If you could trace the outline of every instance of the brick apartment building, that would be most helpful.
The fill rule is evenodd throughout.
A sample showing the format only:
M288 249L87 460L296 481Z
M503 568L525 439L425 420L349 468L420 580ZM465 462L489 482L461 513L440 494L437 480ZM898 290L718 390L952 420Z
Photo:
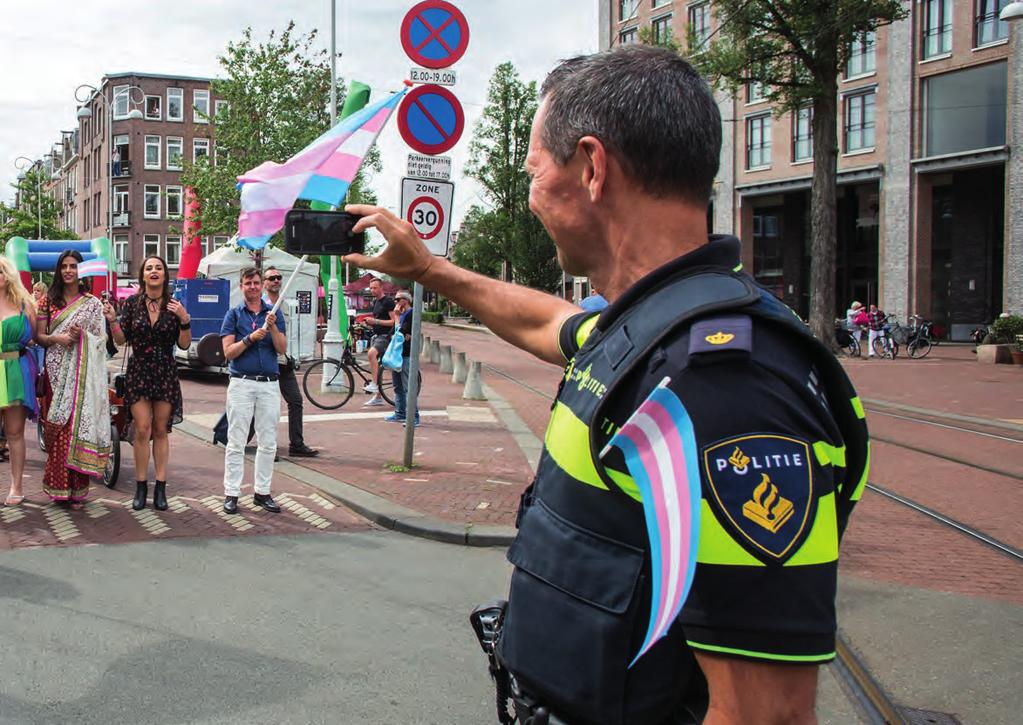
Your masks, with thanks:
M858 40L839 84L839 108L837 316L853 300L876 302L902 319L918 313L943 325L956 339L963 339L977 323L989 321L1004 310L1023 312L1023 147L1010 154L1012 144L1023 145L1023 29L998 20L998 12L1009 0L906 0L909 17ZM737 234L743 241L744 263L754 276L804 316L808 311L810 185L812 174L811 107L777 117L753 84L737 97L717 95L725 123L722 162L709 214L713 231ZM690 25L705 40L719 27L713 0L600 0L600 47L638 42L639 29L650 26L656 36L686 40Z
M212 97L210 79L129 72L105 75L98 89L110 105L113 121L109 136L107 104L94 93L82 106L92 112L84 119L80 111L77 128L62 133L49 158L52 176L49 192L63 204L65 226L84 239L108 236L108 216L118 275L123 279L137 277L137 266L147 254L163 255L173 273L180 260L184 222L184 189L180 179L185 162L215 154L212 120L225 110L225 102ZM228 242L227 236L204 239L206 252ZM112 187L112 208L108 193Z

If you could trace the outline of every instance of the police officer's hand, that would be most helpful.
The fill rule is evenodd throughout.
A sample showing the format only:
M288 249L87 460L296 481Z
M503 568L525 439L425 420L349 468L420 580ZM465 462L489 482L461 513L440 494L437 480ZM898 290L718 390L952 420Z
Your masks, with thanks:
M369 205L347 205L344 211L362 217L353 228L353 233L359 233L371 228L376 228L382 233L388 243L382 253L374 257L357 254L344 255L342 261L400 278L421 280L436 259L428 250L411 224L383 208Z
M268 333L268 329L265 327L261 327L248 335L251 341L256 342L260 341L264 339Z

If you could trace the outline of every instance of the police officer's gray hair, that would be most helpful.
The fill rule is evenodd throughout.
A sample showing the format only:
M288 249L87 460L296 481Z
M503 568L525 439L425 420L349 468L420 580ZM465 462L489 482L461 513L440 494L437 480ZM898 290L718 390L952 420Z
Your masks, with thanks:
M541 98L548 102L542 133L543 144L559 164L565 164L575 152L579 138L589 135L598 138L615 157L633 181L649 193L661 196L681 196L698 203L707 203L719 165L722 132L720 113L708 84L687 61L667 49L643 45L633 45L587 56L578 56L562 62L548 76L541 87Z

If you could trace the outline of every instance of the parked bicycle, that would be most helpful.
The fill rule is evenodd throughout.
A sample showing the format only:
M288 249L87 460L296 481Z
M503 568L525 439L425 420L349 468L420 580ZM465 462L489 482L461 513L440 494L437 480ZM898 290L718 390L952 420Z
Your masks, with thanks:
M846 328L846 321L843 317L835 320L835 335L836 343L841 350L849 357L860 357L860 345L853 332Z
M899 348L899 343L895 335L895 331L900 331L900 337L902 329L895 318L890 316L885 316L885 323L877 336L875 336L872 342L873 353L881 357L889 359L894 359L898 356Z
M340 361L332 358L320 358L301 363L305 370L302 379L303 389L307 398L314 406L326 410L335 410L345 405L351 398L355 389L355 375L360 378L364 387L372 380L370 368L357 358L350 344L346 344ZM379 393L388 405L394 406L393 392L394 387L391 371L379 365L376 381ZM422 377L421 373L418 378L421 390Z
M928 355L934 343L932 332L933 322L925 319L918 315L914 315L910 317L913 321L913 325L909 330L906 343L907 351L908 355L912 358L922 358Z

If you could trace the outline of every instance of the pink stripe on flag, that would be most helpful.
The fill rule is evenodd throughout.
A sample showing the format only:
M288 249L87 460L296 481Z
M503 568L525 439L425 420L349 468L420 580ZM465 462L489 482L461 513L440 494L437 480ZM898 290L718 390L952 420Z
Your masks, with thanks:
M332 154L337 147L351 136L353 132L348 132L337 137L325 139L314 146L304 150L283 164L269 161L238 177L239 183L266 182L301 173L306 173L315 169Z
M320 175L350 182L353 180L362 162L362 157L344 153L339 151L335 153L320 166L316 173Z
M290 207L241 212L238 223L239 231L239 237L244 238L272 235L282 228L286 215Z
M378 133L385 125L393 109L389 107L386 107L377 112L373 117L362 126L363 129L373 133Z

